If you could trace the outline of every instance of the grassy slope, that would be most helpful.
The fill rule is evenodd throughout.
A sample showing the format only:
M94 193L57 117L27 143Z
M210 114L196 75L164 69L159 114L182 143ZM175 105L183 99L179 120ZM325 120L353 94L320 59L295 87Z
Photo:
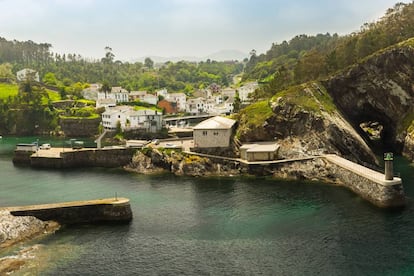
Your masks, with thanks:
M4 83L0 83L0 99L6 99L10 96L13 97L17 95L18 93L18 85L14 84Z

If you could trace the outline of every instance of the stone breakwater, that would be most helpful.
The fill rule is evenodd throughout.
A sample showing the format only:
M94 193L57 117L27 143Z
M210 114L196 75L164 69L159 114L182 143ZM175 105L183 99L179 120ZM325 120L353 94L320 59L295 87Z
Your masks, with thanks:
M32 216L44 221L52 220L64 224L100 223L129 223L132 219L132 211L130 206L129 199L123 198L111 198L105 199L83 201L78 201L48 204L28 206L9 207L8 209L13 216Z

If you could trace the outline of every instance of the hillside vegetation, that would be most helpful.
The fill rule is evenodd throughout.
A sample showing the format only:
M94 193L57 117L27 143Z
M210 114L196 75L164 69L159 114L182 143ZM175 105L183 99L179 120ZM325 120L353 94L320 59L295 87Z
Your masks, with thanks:
M365 23L359 31L345 36L339 36L335 34L319 34L315 36L299 35L288 41L273 45L265 54L258 55L253 51L249 61L246 66L246 71L242 79L247 80L258 79L265 85L255 94L255 98L265 98L272 97L276 91L285 89L291 86L328 77L336 72L342 70L383 49L414 37L414 3L407 4L399 3L387 11L385 15L377 22Z

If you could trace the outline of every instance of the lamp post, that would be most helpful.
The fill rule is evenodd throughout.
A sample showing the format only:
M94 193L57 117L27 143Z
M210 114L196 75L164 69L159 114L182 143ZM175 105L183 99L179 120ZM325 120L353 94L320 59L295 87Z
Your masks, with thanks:
M386 152L388 153L384 153L384 157L385 171L385 180L393 180L394 175L393 168L393 153L391 152Z

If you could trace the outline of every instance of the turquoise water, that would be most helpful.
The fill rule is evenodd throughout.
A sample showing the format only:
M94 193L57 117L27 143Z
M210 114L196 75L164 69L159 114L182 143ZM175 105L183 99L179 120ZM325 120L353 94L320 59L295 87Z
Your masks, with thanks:
M321 183L308 183L255 178L199 178L175 177L170 175L152 176L135 175L118 170L96 169L58 170L35 170L25 167L14 167L11 161L11 152L16 141L13 137L0 142L0 206L42 203L121 196L130 198L134 216L132 224L119 226L80 226L64 228L55 234L34 242L44 245L41 257L35 265L25 269L22 273L46 275L315 275L410 275L414 274L414 218L411 198L406 209L398 211L385 211L372 206L346 189L331 186ZM396 171L401 172L408 197L414 195L414 169L402 158L395 163Z

